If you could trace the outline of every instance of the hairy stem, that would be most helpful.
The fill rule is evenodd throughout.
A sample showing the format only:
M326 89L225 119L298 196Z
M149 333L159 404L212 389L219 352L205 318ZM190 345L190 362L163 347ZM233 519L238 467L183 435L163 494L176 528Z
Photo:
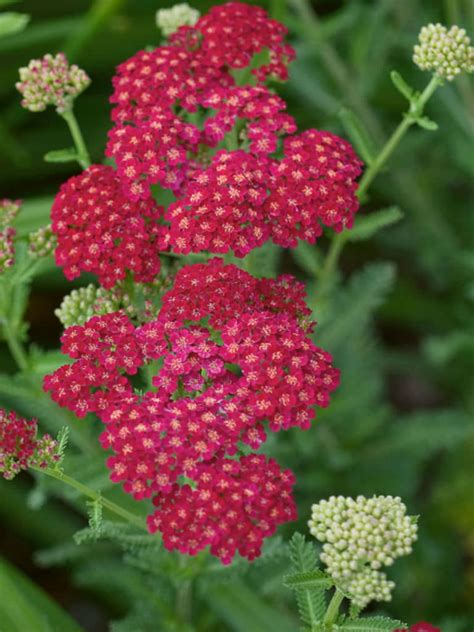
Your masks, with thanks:
M323 625L330 630L335 622L339 613L339 609L342 602L344 598L344 594L337 588L329 604L326 612L323 619Z
M100 502L107 509L132 524L146 530L146 526L143 519L110 500L102 496L100 493L69 476L59 469L51 468L44 469L37 467L32 467L32 469L56 479L75 489L88 498L92 500Z
M91 164L89 153L76 118L72 109L70 109L60 114L66 122L68 126L75 145L78 157L77 161L83 169L87 169Z

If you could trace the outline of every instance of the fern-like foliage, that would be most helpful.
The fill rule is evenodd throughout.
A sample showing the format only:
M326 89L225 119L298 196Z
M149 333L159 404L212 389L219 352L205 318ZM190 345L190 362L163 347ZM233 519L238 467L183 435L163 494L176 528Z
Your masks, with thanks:
M349 620L344 623L340 629L346 632L391 632L398 628L402 629L406 628L406 624L398 620L395 620L384 617L367 617L354 620Z
M326 585L321 585L321 582L314 581L317 576L321 580L323 573L317 568L318 564L315 549L312 543L306 542L305 537L299 533L295 533L290 541L289 545L290 559L294 573L293 578L298 575L300 579L303 577L313 577L313 582L305 585L296 586L294 581L291 587L295 590L295 594L299 612L302 622L311 628L321 621L326 610L326 605L325 590L332 585L328 577Z

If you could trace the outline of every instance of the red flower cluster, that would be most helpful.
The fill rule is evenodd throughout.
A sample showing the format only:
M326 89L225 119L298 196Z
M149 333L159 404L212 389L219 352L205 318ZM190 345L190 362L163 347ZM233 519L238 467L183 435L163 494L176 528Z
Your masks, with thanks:
M284 247L296 247L298 238L313 243L322 234L322 225L333 227L338 232L353 225L354 214L358 211L359 203L355 194L357 187L356 178L360 175L362 165L349 143L330 133L312 129L297 135L291 136L284 140L284 158L275 165L274 176L268 201L268 212L272 226L272 235L275 242Z
M322 233L322 225L332 226L337 230L351 226L358 204L355 191L361 165L348 143L331 134L313 130L285 139L283 160L273 159L280 137L296 132L295 121L286 112L286 103L262 85L236 86L234 70L250 67L256 55L268 50L268 63L252 70L255 79L263 83L270 74L285 80L287 63L295 56L293 50L283 43L287 28L270 18L262 8L234 2L213 8L193 26L183 26L170 37L169 44L152 51L141 51L118 67L111 100L115 105L112 116L116 126L110 131L106 154L115 160L121 190L133 202L152 199L151 186L155 184L171 189L177 198L165 214L170 226L166 236L164 226L160 248L172 247L177 253L208 251L221 254L233 250L237 256L243 256L269 239L284 247L297 245L298 238L313 242ZM233 151L221 151L209 158L209 149L224 141L227 135L231 135ZM193 123L186 120L187 113L194 113Z
M58 460L57 453L57 442L45 433L42 438L37 438L37 420L29 420L19 417L12 411L8 414L4 409L0 409L0 474L7 479L11 479L22 470L32 466L45 468Z
M45 388L60 405L72 408L79 416L94 410L107 426L100 440L104 448L111 448L113 453L108 462L114 482L122 481L126 491L138 499L153 496L158 509L149 525L162 531L170 547L194 552L210 543L224 561L229 561L236 549L252 558L259 551L262 538L295 512L292 500L286 509L275 502L277 497L287 498L290 476L269 465L269 478L256 476L254 484L258 499L243 503L238 489L246 489L253 476L250 465L260 460L237 461L223 458L235 455L242 441L256 450L265 439L265 425L275 431L293 426L308 427L313 415L313 406L327 406L330 393L338 384L338 371L332 367L330 356L313 345L307 334L311 329L302 285L287 276L276 280L254 278L236 267L215 259L207 263L184 267L177 275L174 287L163 297L163 307L155 320L135 329L124 315L119 313L91 319L86 325L68 328L63 337L63 350L77 361L45 378ZM216 483L228 468L232 476L226 481L236 493L236 505L220 506L217 496L208 501L206 520L197 519L204 510L200 490L207 495L203 473ZM147 359L155 362L154 390L142 395L135 393L127 375L133 375ZM227 520L234 510L239 516L239 536L225 548L223 532L211 534L213 525ZM189 525L169 523L175 507L186 506L192 515ZM182 475L196 482L197 490L177 485ZM269 489L270 514L264 513L266 494ZM187 541L192 531L194 545Z
M432 624L425 622L420 622L415 624L414 624L407 629L397 629L392 632L441 632L441 629L432 625Z
M44 389L51 392L51 397L61 406L69 408L79 417L83 417L88 413L105 411L115 400L119 400L132 392L131 384L123 374L134 375L143 362L143 357L136 341L134 327L128 318L122 313L118 312L92 318L83 326L73 326L66 329L61 339L63 352L77 360L72 364L63 366L44 379Z
M113 128L109 133L106 155L114 160L116 168L95 165L64 184L52 207L53 230L58 236L56 259L70 280L83 270L96 273L104 287L110 288L130 271L137 281L150 282L159 270L159 252L172 247L178 254L206 251L221 254L231 251L241 257L270 239L284 247L295 247L299 238L313 243L326 225L338 231L351 226L359 204L355 193L361 164L348 143L330 133L311 130L297 135L295 121L286 111L286 103L263 84L270 75L284 80L287 76L287 65L295 53L284 41L286 28L274 20L260 7L234 2L214 7L193 26L181 26L169 39L168 44L151 51L141 51L120 65L113 80ZM153 184L172 191L177 200L164 212L153 201ZM229 150L210 153L223 142ZM283 159L276 158L283 137ZM247 78L240 72L248 68Z
M93 165L80 175L71 178L63 184L53 203L51 214L52 227L57 236L56 263L63 268L67 279L75 279L82 271L95 272L104 288L111 288L116 281L125 278L127 269L131 271L136 281L151 282L159 271L160 264L159 253L160 246L163 242L163 228L159 223L164 211L151 200L135 202L125 199L122 192L120 180L110 166Z
M199 252L205 250L215 253L226 253L231 249L239 256L244 256L253 249L263 244L269 238L269 228L266 223L265 206L268 176L267 162L263 157L259 159L241 150L231 152L221 151L214 156L210 167L197 173L188 184L185 197L169 205L165 218L170 221L170 244L174 251L180 253Z
M287 78L287 65L294 57L294 50L283 42L288 29L269 17L264 9L236 2L230 2L220 6L214 7L192 27L184 26L171 36L169 45L160 47L153 51L141 51L119 66L113 81L114 93L110 101L116 105L112 115L114 121L136 123L148 118L150 108L157 107L168 110L173 106L179 106L192 113L215 88L232 86L236 82L230 70L246 68L250 65L255 55L265 49L269 51L269 63L254 70L253 74L262 82L270 74L283 80Z
M151 533L158 530L162 533L164 546L170 550L177 549L182 553L195 554L209 545L212 554L220 558L224 564L230 563L237 551L243 556L251 560L259 556L264 538L271 536L278 524L296 519L296 508L292 495L294 477L290 470L282 471L276 462L261 455L249 455L236 460L216 458L208 463L201 463L196 467L195 488L187 484L182 486L174 485L170 494L157 496L154 503L159 509L147 519Z
M115 158L117 169L125 195L132 200L147 199L151 197L150 185L160 183L162 187L171 189L178 194L189 168L188 152L196 153L201 134L195 126L184 122L169 111L153 107L147 120L136 126L126 125L118 125L111 130L105 155Z
M243 69L249 66L257 53L267 50L269 55L268 63L252 71L259 81L264 81L269 74L285 81L288 76L287 65L295 56L294 49L283 41L288 31L283 24L269 18L265 10L259 7L238 2L229 2L223 5L215 6L205 15L200 18L194 27L184 26L169 38L171 42L193 47L198 45L197 56L201 62L220 69Z
M169 207L165 217L170 223L170 244L176 252L185 253L207 250L217 253L225 253L231 250L241 258L271 237L274 242L284 247L296 247L299 238L313 244L322 231L322 225L331 226L338 232L352 226L354 215L360 205L356 196L356 179L361 173L361 164L349 144L328 132L309 130L301 134L287 137L284 141L285 156L281 161L274 160L264 153L256 157L242 150L218 152L207 169L197 172L189 179L184 196ZM272 142L267 136L264 144Z
M293 117L286 113L286 102L263 86L243 86L245 87L223 88L214 91L202 102L202 106L218 111L215 115L207 118L204 123L204 141L211 146L215 146L224 139L226 134L232 131L238 122L241 127L240 134L245 136L250 142L249 147L250 152L257 155L267 155L276 151L279 136L296 132L296 125Z

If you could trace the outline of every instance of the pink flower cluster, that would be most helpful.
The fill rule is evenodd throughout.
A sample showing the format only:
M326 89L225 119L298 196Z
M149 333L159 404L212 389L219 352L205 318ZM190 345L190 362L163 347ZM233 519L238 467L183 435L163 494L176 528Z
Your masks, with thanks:
M160 270L159 250L164 238L160 220L164 211L151 200L135 202L124 198L117 173L109 166L93 165L78 176L73 177L63 184L54 201L51 212L52 228L58 241L55 253L57 266L63 266L66 277L71 280L80 275L81 270L96 273L104 288L110 288L119 280L125 278L127 269L132 272L135 280L141 282L151 282Z
M292 476L261 456L235 458L244 443L256 450L266 438L266 428L276 431L294 426L308 428L316 406L327 406L330 393L338 384L339 374L331 365L331 357L313 344L308 335L312 327L302 285L287 275L276 280L256 279L233 265L226 265L218 258L207 263L187 266L178 272L174 286L163 298L163 307L155 320L135 329L125 315L118 313L93 318L83 326L68 328L63 337L63 351L76 360L46 377L44 385L55 401L82 416L95 411L107 427L101 437L102 446L113 451L107 463L114 481L123 483L125 490L137 499L153 496L157 511L150 519L150 530L161 530L166 546L193 553L208 545L225 562L229 562L236 550L251 559L259 552L262 540L280 523L296 516L291 493ZM135 391L129 377L148 361L153 362L153 389L144 394ZM195 483L191 487L179 485L183 476ZM224 494L236 500L223 505Z
M49 466L58 460L57 451L57 442L45 433L41 438L37 437L37 420L27 420L18 416L12 411L8 413L0 407L0 474L7 479L11 479L21 471L33 466L44 468Z

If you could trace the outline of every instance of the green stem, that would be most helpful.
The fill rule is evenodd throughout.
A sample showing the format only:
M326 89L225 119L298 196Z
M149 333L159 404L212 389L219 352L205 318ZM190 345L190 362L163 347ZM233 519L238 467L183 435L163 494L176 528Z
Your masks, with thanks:
M37 467L32 467L32 469L56 479L75 489L85 496L95 501L101 502L103 506L128 522L146 530L146 526L143 520L138 516L132 513L108 499L104 497L98 492L69 476L59 469L48 468L44 469Z
M66 122L68 126L75 145L78 157L78 162L83 169L87 169L91 164L90 156L84 141L79 125L72 109L70 109L60 114Z
M408 130L422 114L426 104L435 91L440 85L440 80L437 76L433 76L421 95L412 102L409 112L405 116L386 143L372 164L365 172L359 184L357 192L357 196L362 199L373 180L385 164Z
M6 318L2 321L4 336L11 354L20 370L25 371L28 367L28 359L22 345L18 339L15 332L11 326L10 321Z
M329 629L331 629L336 620L339 613L339 609L342 602L344 598L344 594L337 588L329 604L326 612L323 619L323 625Z
M358 187L357 194L359 200L363 200L371 183L382 169L408 130L423 114L424 107L435 91L441 84L440 79L434 75L420 96L413 100L410 107L409 112L405 114L402 120L383 147L373 162L364 173ZM321 295L325 291L328 283L332 277L336 268L339 257L346 242L346 236L343 231L334 237L325 260L319 279L319 288Z

